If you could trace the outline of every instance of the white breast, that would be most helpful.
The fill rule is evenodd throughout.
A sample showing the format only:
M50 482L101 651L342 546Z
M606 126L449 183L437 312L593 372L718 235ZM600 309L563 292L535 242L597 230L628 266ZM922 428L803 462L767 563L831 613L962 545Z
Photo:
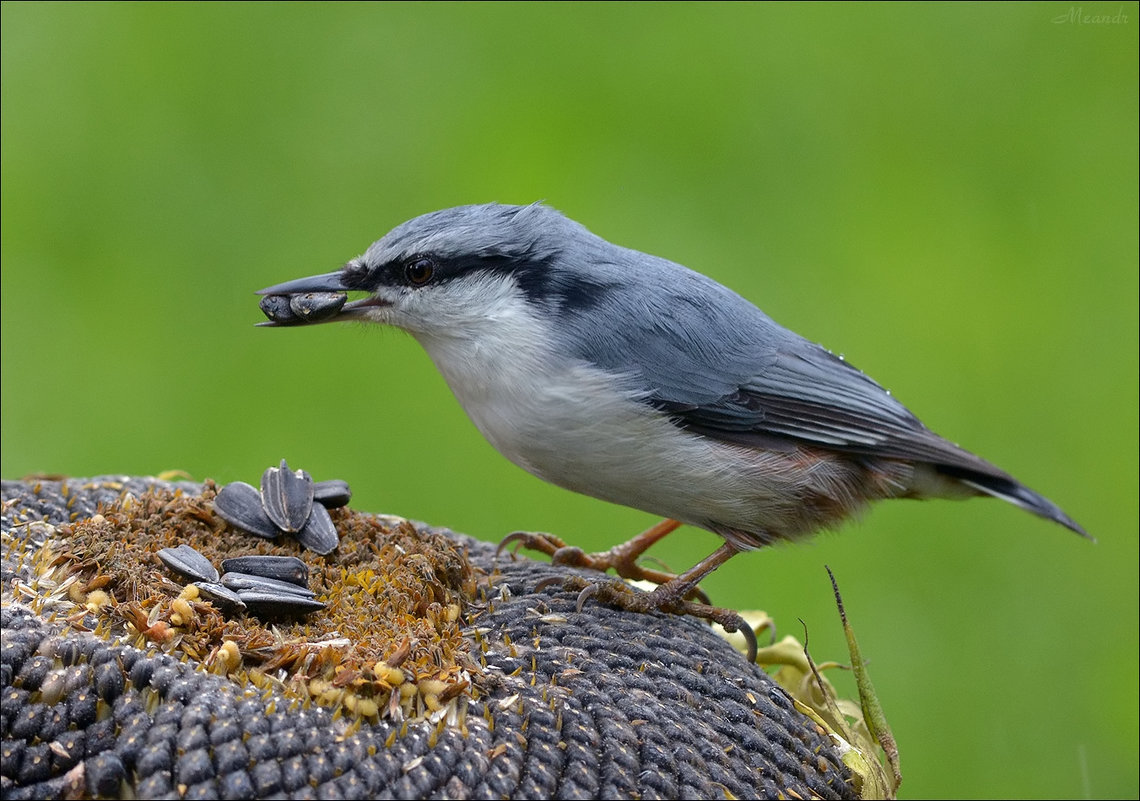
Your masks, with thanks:
M527 308L511 303L480 326L480 332L415 332L471 420L490 443L512 462L540 478L570 490L725 533L731 530L768 537L761 532L792 528L792 518L801 515L795 500L803 495L802 471L786 469L790 454L768 454L715 441L680 430L665 415L642 402L623 379L591 365L567 362L550 352L544 321L518 310ZM743 547L760 544L744 540Z
M809 532L855 511L867 499L858 488L865 479L857 462L803 447L766 451L721 442L685 431L640 398L648 392L630 379L554 352L546 320L537 316L510 281L456 282L442 291L454 295L443 302L437 295L429 313L378 312L377 321L402 326L421 342L470 418L488 441L508 459L536 476L567 489L716 531L743 548Z

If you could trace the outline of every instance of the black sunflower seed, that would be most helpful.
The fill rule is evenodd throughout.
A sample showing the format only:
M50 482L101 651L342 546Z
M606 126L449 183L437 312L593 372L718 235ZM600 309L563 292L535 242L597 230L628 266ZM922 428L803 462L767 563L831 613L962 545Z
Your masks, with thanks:
M216 513L230 524L261 537L275 540L282 533L268 516L263 508L261 496L257 489L248 484L238 481L226 485L218 493L214 500L214 508Z
M261 298L259 306L263 312L270 320L279 325L296 325L302 322L291 308L289 295L269 295Z
M218 601L224 606L241 610L246 609L246 604L236 592L218 583L206 582L195 582L195 585L198 589L200 593L210 599Z
M345 505L351 500L351 493L348 483L338 478L314 483L314 500L322 504L327 508L337 508Z
M339 539L336 529L328 512L322 504L315 504L312 508L308 523L295 536L302 546L320 555L326 555L336 549L339 543Z
M347 293L335 293L313 292L288 296L290 310L299 318L299 322L318 322L335 316L344 305L347 299Z
M256 590L243 590L238 593L239 597L251 612L269 615L287 615L304 614L326 608L325 604L312 598L294 594L285 594Z
M217 582L220 574L207 558L190 546L184 544L173 548L163 548L156 554L167 567L181 575L196 581L211 582Z
M279 468L268 468L264 473L261 480L261 502L268 517L279 529L290 533L300 531L309 519L314 497L314 483L310 475L304 470L292 471L288 468L287 462L283 459Z
M239 572L226 572L221 578L221 583L226 587L239 593L246 590L279 594L283 596L290 595L305 597L314 597L315 593L306 587L302 587L290 582Z
M308 567L300 558L289 556L250 555L226 559L221 564L222 571L226 573L244 573L288 582L301 586L307 586L309 573Z

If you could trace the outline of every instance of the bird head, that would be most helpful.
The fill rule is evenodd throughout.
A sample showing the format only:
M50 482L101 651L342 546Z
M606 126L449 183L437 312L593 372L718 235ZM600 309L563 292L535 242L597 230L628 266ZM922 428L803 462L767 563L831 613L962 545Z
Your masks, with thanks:
M364 292L367 296L344 304L335 313L310 322L357 320L397 326L419 336L464 336L481 327L519 314L538 315L540 306L551 312L580 303L600 288L591 278L586 265L563 257L566 252L580 253L598 238L550 207L535 204L523 206L487 204L456 207L426 214L399 225L337 271L277 284L257 292L264 296L294 296L306 293ZM308 320L272 320L261 325L297 324Z

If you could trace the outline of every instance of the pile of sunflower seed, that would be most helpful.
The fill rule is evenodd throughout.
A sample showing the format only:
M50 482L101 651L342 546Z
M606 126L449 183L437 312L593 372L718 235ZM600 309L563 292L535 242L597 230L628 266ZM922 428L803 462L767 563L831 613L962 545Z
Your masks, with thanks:
M340 539L327 509L346 505L352 496L348 483L339 479L317 482L304 470L292 471L284 458L278 467L270 467L262 474L260 490L244 482L233 482L223 487L214 498L214 511L228 523L256 536L273 540L285 535L293 535L303 547L320 555L327 555L338 547ZM191 581L198 591L232 613L248 612L267 617L305 614L325 608L308 586L308 566L297 557L254 555L225 559L219 571L205 556L187 544L160 550L158 556L168 568Z
M313 591L308 588L308 567L302 560L291 556L252 555L226 559L221 564L221 574L208 559L189 545L180 545L173 548L163 548L157 555L170 570L192 580L198 591L216 601L224 608L239 612L249 611L262 616L295 615L307 613L325 608L325 604L317 600Z
M331 553L339 545L339 538L327 509L346 505L352 496L348 484L340 479L317 482L304 470L291 471L283 458L279 467L268 468L261 477L261 491L244 482L233 482L223 487L214 499L214 508L217 514L231 524L257 536L275 540L283 534L293 535L303 547L320 555Z

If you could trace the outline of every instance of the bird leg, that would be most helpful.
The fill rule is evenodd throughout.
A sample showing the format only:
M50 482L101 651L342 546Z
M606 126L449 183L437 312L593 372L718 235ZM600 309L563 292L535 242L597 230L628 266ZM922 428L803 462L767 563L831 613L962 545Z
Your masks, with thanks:
M688 570L654 589L650 596L655 599L656 607L665 611L675 611L673 607L678 605L707 606L711 609L716 609L706 604L696 604L685 600L697 589L699 582L737 553L739 549L727 540L722 546Z
M729 632L740 631L748 643L749 661L755 661L757 646L755 634L739 614L731 610L714 606L698 585L700 581L738 552L738 548L727 542L692 568L678 575L645 568L636 561L649 547L681 525L677 520L665 519L626 542L605 552L588 554L552 535L519 531L509 535L498 545L498 551L512 543L545 553L550 556L554 564L605 571L612 568L624 579L646 580L659 585L650 593L639 592L621 581L592 581L581 576L570 575L558 580L545 579L536 590L541 589L551 583L561 583L564 589L578 591L577 608L579 612L591 597L630 611L641 612L655 611L696 617L718 623ZM700 600L688 600L691 596Z
M686 599L695 592L699 592L698 582L740 551L733 544L727 542L692 568L662 584L649 593L638 592L622 581L591 582L580 576L569 576L562 582L565 589L579 589L576 608L580 613L587 599L593 598L633 612L660 612L698 617L719 624L730 633L738 631L744 636L748 644L748 660L754 663L757 652L756 633L736 611Z
M556 565L589 569L605 572L612 569L623 578L636 581L647 581L664 586L678 577L674 574L641 566L636 562L648 548L680 526L680 522L666 518L627 541L604 552L586 554L581 548L566 545L562 540L551 534L518 531L508 535L499 544L497 553L510 544L517 543L517 547L524 547L547 554Z

